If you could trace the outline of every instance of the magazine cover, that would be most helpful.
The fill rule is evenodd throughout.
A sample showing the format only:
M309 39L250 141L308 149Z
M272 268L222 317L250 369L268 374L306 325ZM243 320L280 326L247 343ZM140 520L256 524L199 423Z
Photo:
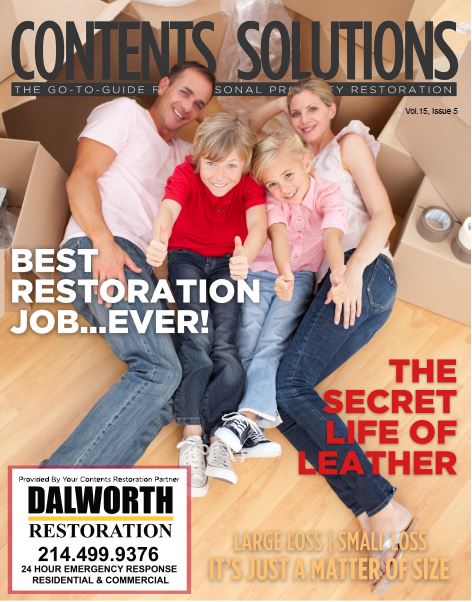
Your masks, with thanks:
M470 3L466 0L197 0L2 0L0 4L0 429L2 443L0 558L1 600L100 599L283 600L470 600Z

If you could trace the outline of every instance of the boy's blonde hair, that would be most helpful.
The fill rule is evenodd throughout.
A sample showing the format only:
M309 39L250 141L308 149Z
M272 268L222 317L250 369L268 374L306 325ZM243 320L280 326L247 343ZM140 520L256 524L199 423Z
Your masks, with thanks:
M326 81L313 78L307 78L302 80L301 80L290 89L287 95L287 105L290 110L291 99L296 95L306 90L307 90L319 96L323 103L328 107L332 106L335 102L335 97L330 85Z
M232 115L228 113L220 112L205 119L197 128L192 149L192 157L197 173L199 169L199 162L202 157L217 162L223 160L234 150L244 162L244 173L249 170L254 146L257 140L256 134L246 118Z
M296 133L286 129L282 129L272 133L257 143L254 150L251 171L255 180L263 185L263 173L275 160L279 158L282 152L288 153L292 159L303 161L307 156L311 160L313 155Z

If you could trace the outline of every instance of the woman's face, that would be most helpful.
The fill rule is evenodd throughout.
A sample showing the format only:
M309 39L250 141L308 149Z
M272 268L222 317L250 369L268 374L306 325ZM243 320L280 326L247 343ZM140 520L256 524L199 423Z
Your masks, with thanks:
M336 105L326 106L318 95L308 90L305 90L292 97L289 112L291 125L307 144L320 141L331 129L331 122L336 112Z

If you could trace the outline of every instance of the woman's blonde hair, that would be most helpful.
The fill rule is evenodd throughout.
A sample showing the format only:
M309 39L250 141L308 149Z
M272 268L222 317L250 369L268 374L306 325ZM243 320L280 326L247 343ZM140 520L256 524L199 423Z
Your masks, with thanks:
M291 99L296 95L306 90L307 90L317 95L325 105L329 107L335 104L335 97L330 85L326 81L313 78L309 78L301 80L290 89L287 95L287 105L290 110Z
M248 120L240 116L235 116L224 112L220 112L205 119L196 130L192 150L192 159L198 172L200 159L205 158L216 162L224 160L234 150L244 162L244 172L248 171L257 137Z
M280 157L281 153L285 152L289 154L291 158L302 161L307 157L311 160L312 156L311 151L306 147L298 135L294 132L286 129L282 129L274 132L258 142L254 148L251 171L254 178L261 184L263 184L263 174L268 167L276 160Z

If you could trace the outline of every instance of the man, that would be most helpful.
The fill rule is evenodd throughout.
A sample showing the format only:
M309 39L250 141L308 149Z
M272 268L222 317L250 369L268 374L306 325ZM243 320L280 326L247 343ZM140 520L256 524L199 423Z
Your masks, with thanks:
M148 111L131 99L120 98L96 107L89 117L79 139L76 161L67 184L67 188L72 215L62 246L72 249L97 249L99 254L92 259L92 274L85 272L82 256L76 255L77 268L66 277L77 280L96 278L100 284L109 279L119 279L126 287L127 279L136 278L149 282L151 292L155 287L155 277L145 259L145 251L151 238L152 224L162 198L167 178L188 152L191 145L175 138L181 127L198 118L213 94L214 76L205 68L194 61L172 67L169 75L160 81L157 98ZM145 334L139 334L130 319L127 334L103 334L114 354L128 365L128 371L96 404L71 435L42 465L133 465L149 444L172 418L171 398L181 380L181 368L169 334L156 334L150 326ZM82 288L77 286L76 308L95 327L107 327L110 304L103 301L97 287L91 303L86 302ZM135 310L142 320L146 310L162 308L138 302L130 303L124 300L113 304L114 309Z

